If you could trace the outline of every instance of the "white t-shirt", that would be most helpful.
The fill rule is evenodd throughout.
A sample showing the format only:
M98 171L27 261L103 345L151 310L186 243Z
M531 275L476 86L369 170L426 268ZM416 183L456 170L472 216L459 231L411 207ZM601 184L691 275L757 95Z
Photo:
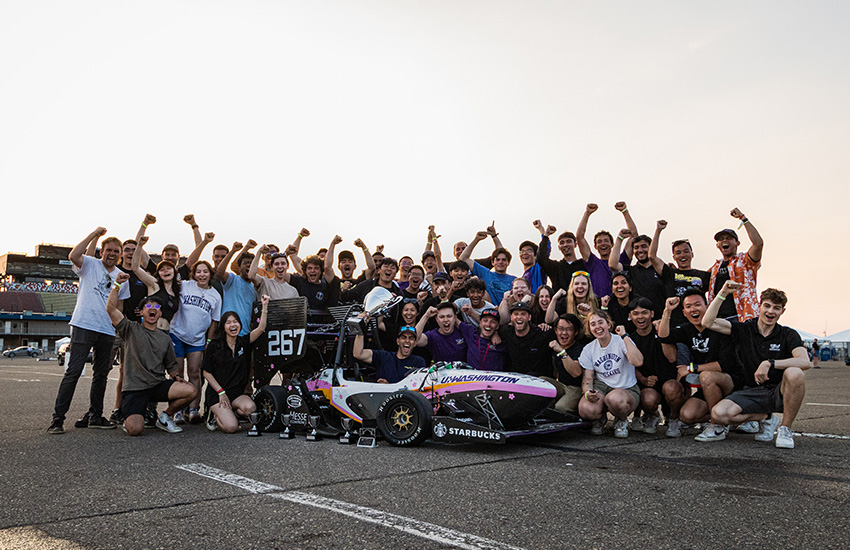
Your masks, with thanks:
M595 371L597 378L612 388L630 388L637 383L635 368L626 357L626 348L625 343L619 335L613 334L607 347L603 348L596 339L584 347L579 359L582 368Z
M102 261L93 257L84 255L82 266L78 269L75 264L71 269L80 276L80 284L76 304L70 324L72 326L114 336L115 331L106 309L106 304L114 282L116 278L122 271L115 266L110 273L103 265ZM123 284L117 297L121 300L130 298L129 284Z
M180 305L171 322L170 332L187 345L194 346L202 346L205 342L205 335L212 321L219 321L221 313L221 295L212 287L205 289L200 288L195 280L181 281L180 298Z
M463 322L477 327L480 325L473 318L462 311L462 307L465 305L471 305L470 299L465 297L455 299L454 303L461 314ZM472 308L479 316L484 309L497 307L485 300L484 305L480 308Z

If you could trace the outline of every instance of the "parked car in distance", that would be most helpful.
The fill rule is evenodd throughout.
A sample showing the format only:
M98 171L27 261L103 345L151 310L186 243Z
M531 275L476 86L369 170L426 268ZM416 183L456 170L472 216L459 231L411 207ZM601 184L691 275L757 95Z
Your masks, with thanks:
M41 352L40 350L31 346L20 346L10 350L3 351L3 357L13 358L17 356L25 356L34 357L38 356Z

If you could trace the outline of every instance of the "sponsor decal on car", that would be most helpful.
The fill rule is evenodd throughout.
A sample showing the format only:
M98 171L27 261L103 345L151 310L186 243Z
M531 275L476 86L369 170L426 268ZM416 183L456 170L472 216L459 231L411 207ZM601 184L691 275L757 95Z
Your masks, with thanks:
M493 382L510 383L514 384L521 380L517 377L494 374L466 374L464 375L453 375L447 376L440 381L442 383L469 382Z
M287 405L291 408L296 409L301 407L303 402L301 397L297 395L289 395L287 398Z

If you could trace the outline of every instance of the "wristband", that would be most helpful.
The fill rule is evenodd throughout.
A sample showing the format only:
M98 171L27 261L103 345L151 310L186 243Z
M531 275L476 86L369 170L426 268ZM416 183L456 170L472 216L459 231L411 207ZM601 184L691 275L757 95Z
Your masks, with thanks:
M191 226L192 229L198 229L199 227L199 225L197 224Z
M566 350L562 350L556 354L557 357L562 358L565 356L566 356Z
M584 396L587 400L588 399L588 395L590 391L591 390L586 390L588 391L585 391Z
M142 223L142 227L147 228L148 226L148 224L144 223Z
M621 213L625 213L628 212L628 208L625 208L621 210Z
M721 294L718 294L717 296L720 300L725 301L726 299L726 297Z
M604 306L603 305L600 309L604 311L607 311L608 309L608 307Z
M689 374L690 373L697 373L698 371L698 365L693 364L695 363L690 363L688 367Z
M207 344L211 342L211 339L209 338L207 338L206 341Z
M616 238L618 240L624 240L624 237L623 236L618 234Z
M116 281L114 282L114 286L116 289L120 289L121 287L121 283L119 283Z
M301 238L305 237L300 233L298 233L298 237Z
M226 393L224 388L222 388L216 393L220 396L224 395Z

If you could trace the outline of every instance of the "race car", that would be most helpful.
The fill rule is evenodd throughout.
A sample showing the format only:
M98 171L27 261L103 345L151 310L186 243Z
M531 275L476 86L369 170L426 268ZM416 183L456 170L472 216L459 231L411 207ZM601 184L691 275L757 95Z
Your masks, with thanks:
M430 367L415 370L398 383L388 384L356 380L357 371L344 356L346 337L369 329L356 316L364 308L352 305L338 322L336 357L334 364L307 379L291 378L284 386L263 385L253 395L260 417L257 426L261 431L310 431L327 436L338 436L348 432L345 425L353 423L364 433L376 428L386 441L395 446L417 446L428 439L439 442L472 442L505 443L511 437L568 430L590 426L578 418L561 414L550 407L556 396L556 387L542 379L524 374L473 370L463 363L437 363ZM390 299L369 313L372 319L394 306L394 300ZM261 366L258 371L268 373Z

